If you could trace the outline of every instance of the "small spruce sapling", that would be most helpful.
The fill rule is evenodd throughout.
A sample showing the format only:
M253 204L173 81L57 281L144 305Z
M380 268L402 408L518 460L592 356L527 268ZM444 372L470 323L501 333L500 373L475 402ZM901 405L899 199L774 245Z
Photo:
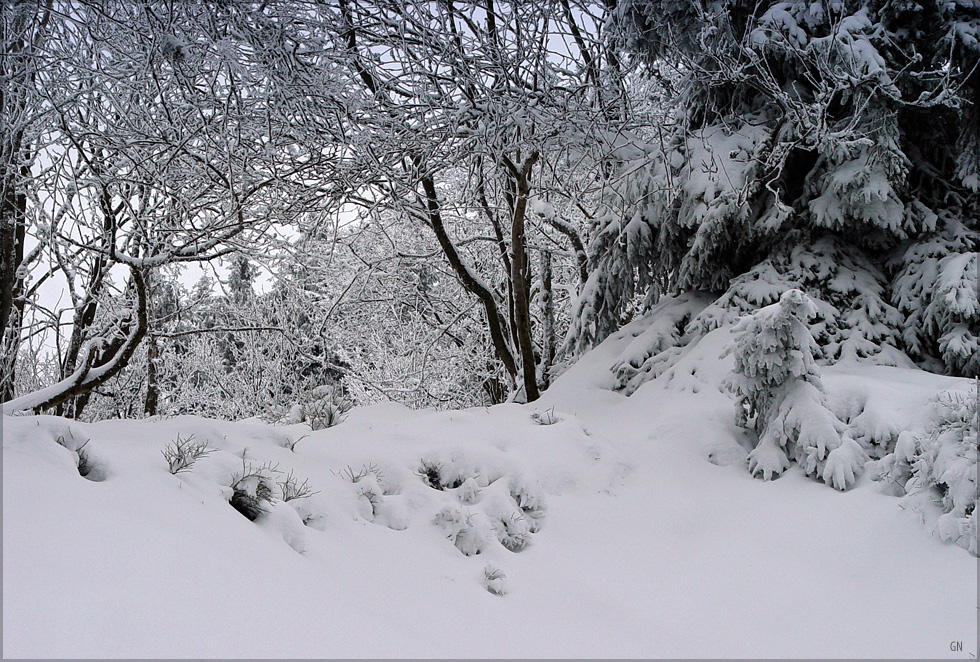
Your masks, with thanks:
M444 489L441 476L442 470L442 464L433 460L422 459L418 468L415 473L422 478L425 483L432 488L440 491Z
M309 424L314 431L335 426L344 421L347 412L352 408L353 404L343 393L343 389L335 385L317 387L313 392L312 397L302 408L303 419Z
M452 541L455 547L465 556L472 556L481 554L489 546L493 536L493 528L488 518L480 512L466 512L456 504L444 508L433 518L433 523L447 531L447 539Z
M341 471L340 475L353 483L357 483L372 474L380 485L384 480L384 473L373 463L363 464L360 470L354 470L349 464L345 469Z
M296 447L299 442L304 440L310 435L305 434L298 437L299 438L294 438L289 436L283 437L279 443L282 447L286 448L293 452L296 452Z
M816 343L805 322L817 313L813 302L801 291L793 289L784 292L778 302L742 319L735 327L736 338L732 351L736 364L725 385L736 395L736 423L744 427L754 427L760 439L748 457L750 471L768 480L788 469L792 461L800 465L808 475L817 475L840 491L852 485L868 458L863 448L850 437L842 437L845 427L826 406L819 370L814 358Z
M80 444L74 443L70 443L65 439L64 435L59 435L56 440L58 444L75 454L77 459L76 463L78 472L80 476L96 481L101 480L100 474L94 471L94 465L85 449L91 439L87 439ZM74 441L75 438L70 426L67 431L70 438Z
M75 450L78 457L78 465L77 465L80 476L87 478L93 473L93 464L85 448L89 442L89 440L87 440Z
M536 423L543 426L552 425L561 421L562 419L555 414L554 406L552 408L542 411L536 411L531 414L531 419Z
M936 398L938 417L928 435L919 440L910 456L911 475L905 485L908 496L905 500L915 506L922 501L935 502L938 495L944 513L936 522L936 532L942 540L953 542L976 555L978 551L977 503L978 499L978 430L980 426L980 383L976 382L972 393L944 392Z
M488 563L484 569L484 584L487 591L494 595L503 596L508 592L507 586L505 582L506 578L506 574L497 566L492 563Z

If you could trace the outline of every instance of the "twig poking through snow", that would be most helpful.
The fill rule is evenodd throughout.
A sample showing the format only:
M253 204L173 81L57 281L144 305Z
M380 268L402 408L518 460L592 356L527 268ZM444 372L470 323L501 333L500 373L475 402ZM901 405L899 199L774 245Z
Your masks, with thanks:
M170 473L174 475L190 469L196 461L212 453L216 449L209 449L207 440L202 443L194 442L194 434L182 439L179 432L176 439L169 445L161 451L168 464Z

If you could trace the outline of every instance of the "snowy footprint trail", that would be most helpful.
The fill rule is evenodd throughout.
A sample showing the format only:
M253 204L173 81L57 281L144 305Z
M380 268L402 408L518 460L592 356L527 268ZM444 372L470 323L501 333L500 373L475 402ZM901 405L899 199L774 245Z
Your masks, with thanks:
M707 337L668 373L626 397L613 391L610 367L628 338L620 334L574 365L535 405L421 413L391 403L356 409L342 425L326 430L183 417L153 421L110 421L88 425L50 417L4 418L4 652L5 657L936 657L949 657L951 642L976 643L977 559L963 549L941 542L866 475L843 494L793 469L771 483L753 479L745 468L746 434L733 425L732 400L717 387L727 365L717 357L724 338ZM856 400L865 392L881 397L861 406L869 418L880 400L908 410L957 380L897 368L828 369L830 391ZM278 500L252 523L229 505L235 479L247 469L265 466L277 486L290 475L316 493L301 499ZM214 452L173 476L160 452L179 435L206 442ZM84 442L89 476L79 476L76 449ZM876 422L890 418L903 425L900 414L878 411Z

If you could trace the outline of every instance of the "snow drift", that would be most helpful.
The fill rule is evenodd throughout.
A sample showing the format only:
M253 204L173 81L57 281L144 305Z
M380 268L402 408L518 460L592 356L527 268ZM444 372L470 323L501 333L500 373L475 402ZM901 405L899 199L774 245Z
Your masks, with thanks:
M680 335L645 318L625 327L570 368L537 403L455 411L415 411L390 403L355 409L341 425L315 431L302 424L274 426L257 421L224 422L192 417L87 424L41 415L3 418L4 655L10 657L631 657L947 657L952 641L976 642L976 557L968 553L971 519L965 485L976 476L974 383L912 369L843 362L822 368L823 403L871 460L845 492L827 488L795 464L770 483L753 479L746 467L755 433L736 426L734 398L724 385L734 366L730 323L679 346ZM204 452L176 473L163 453L190 439ZM688 299L676 321L696 315L705 304ZM251 499L253 519L231 504L237 493ZM639 368L650 379L621 394ZM654 351L640 347L659 333Z

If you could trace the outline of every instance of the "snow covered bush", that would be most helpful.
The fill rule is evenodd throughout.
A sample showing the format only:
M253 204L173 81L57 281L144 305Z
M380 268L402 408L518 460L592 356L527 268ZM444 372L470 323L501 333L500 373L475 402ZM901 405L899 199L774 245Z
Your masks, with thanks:
M486 590L492 594L500 596L505 595L508 591L505 581L507 576L499 567L492 563L485 565L484 572L484 583Z
M450 502L436 514L432 522L447 531L447 538L465 555L481 554L495 538L505 549L514 552L522 551L529 545L533 535L539 531L546 513L546 507L543 491L537 481L515 467L480 461L454 453L444 457L425 457L416 473L428 486L443 493Z
M79 475L85 478L93 477L93 472L94 466L88 454L85 450L85 446L89 443L87 441L80 446L75 451L78 457L78 466Z
M286 475L284 480L278 483L281 491L283 501L287 502L298 499L304 499L318 493L310 488L308 478L301 483L294 476L293 472L291 471Z
M67 428L68 438L63 435L59 435L56 439L57 443L74 454L76 458L76 465L80 476L96 481L101 480L100 472L94 472L94 465L86 449L90 441L90 438L78 444L70 427Z
M477 511L465 511L458 506L449 506L439 511L432 522L447 532L447 539L451 540L456 548L465 556L479 555L485 551L494 538L492 528L485 515Z
M486 477L475 467L457 458L453 458L447 462L440 461L432 456L421 460L415 473L422 478L425 483L436 490L454 490L461 487L468 479L479 479L481 485L486 485L500 477L501 472L495 472L492 476Z
M382 485L384 478L384 473L373 463L367 463L362 465L360 469L354 470L352 466L348 466L341 472L341 476L353 483L359 483L368 476L373 475L375 480Z
M277 467L266 463L257 467L244 459L241 473L233 475L231 485L233 492L230 502L232 506L248 519L254 521L277 501L276 495L278 488L275 477L278 473Z
M902 314L887 302L885 274L862 255L829 235L810 241L793 232L770 257L732 280L724 293L716 298L708 293L686 293L666 297L650 310L648 326L624 352L613 368L617 376L617 387L630 394L643 384L668 370L683 353L684 349L710 332L776 302L787 289L798 289L806 293L815 309L808 327L816 343L812 353L819 363L833 363L843 360L870 360L876 364L909 365L909 360L899 349Z
M789 468L791 461L800 465L809 476L815 474L840 491L850 486L868 458L859 443L844 435L845 426L826 406L818 367L813 356L816 344L805 322L817 313L811 299L798 290L787 290L777 302L743 319L735 328L736 337L733 349L735 368L725 384L736 394L736 422L746 428L753 422L759 437L757 445L748 455L750 471L768 480Z
M535 533L539 531L547 509L544 499L544 493L530 481L520 475L512 475L508 482L508 493L517 505L521 512L521 516L527 523L529 533Z
M213 452L213 449L208 448L208 442L195 442L193 433L184 439L178 432L176 439L161 452L167 462L170 473L174 475L183 471L189 470L195 462Z
M912 465L920 449L918 437L908 431L902 431L899 435L893 451L870 464L871 480L882 482L881 491L894 496L905 496L907 483L912 474Z
M872 357L875 363L892 365L909 363L898 350L902 316L886 299L886 275L862 254L832 236L826 235L812 241L793 232L769 258L732 281L727 291L691 322L692 331L704 333L776 301L787 288L800 289L808 295L815 308L810 328L816 342L815 356L830 363L845 359L858 360Z
M443 481L441 472L442 470L442 464L434 460L422 459L415 473L430 487L434 489L440 490L444 489Z
M639 331L611 368L616 376L616 388L630 395L645 382L655 378L672 366L681 353L681 349L701 336L700 330L690 329L690 322L709 305L713 297L702 293L684 293L679 295L663 297L648 313L644 328Z
M951 371L970 376L980 375L980 352L978 346L978 336L980 332L980 306L978 302L978 252L948 255L940 260L938 267L939 274L934 295L925 310L926 330L938 334L939 350L943 360Z
M400 493L400 488L397 480L387 480L383 471L375 463L365 463L356 471L350 465L340 472L341 477L356 486L357 506L363 518L374 523L386 526L394 530L403 530L408 527L408 521L403 504L398 500L389 498Z
M554 406L550 408L543 411L536 411L531 414L531 418L536 424L543 425L552 425L561 421L562 419L555 414Z
M935 530L941 539L954 542L974 553L978 553L977 523L978 477L978 400L980 396L980 381L972 392L945 391L935 398L935 420L926 434L921 436L902 433L894 451L875 463L876 479L884 481L887 489L906 493L905 502L920 511L935 503L941 503L943 514L936 519Z
M294 405L290 413L290 422L307 422L313 430L317 430L332 427L343 421L345 415L354 404L344 395L342 387L332 385L330 386L321 386L314 389L309 400L302 404Z

